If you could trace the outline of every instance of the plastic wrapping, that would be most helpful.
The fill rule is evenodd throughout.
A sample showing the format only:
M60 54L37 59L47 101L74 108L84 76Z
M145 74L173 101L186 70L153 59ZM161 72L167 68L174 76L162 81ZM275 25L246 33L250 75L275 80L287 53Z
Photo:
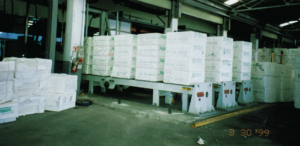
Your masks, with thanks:
M52 74L51 77L51 85L49 89L49 92L54 93L60 93L69 92L77 90L77 81L78 76L76 75L59 74Z
M206 60L205 63L205 71L208 72L232 72L232 61L225 60L221 61L214 61Z
M258 49L258 56L257 61L262 62L271 62L271 49Z
M197 72L204 71L205 67L205 59L199 58L182 58L178 59L178 57L166 57L165 60L164 68L165 70L180 71L185 71L190 72L188 71Z
M13 61L8 61L6 62L0 62L0 82L13 81L15 69L15 62Z
M46 77L48 78L39 78L21 79L14 79L13 92L14 90L14 98L18 98L31 96L40 95L46 95L48 91L51 84L50 78ZM54 86L53 84L52 86Z
M7 103L0 104L0 124L6 123L9 122L15 121L16 119L19 115L19 104L15 102L5 102Z
M265 88L254 88L253 91L253 96L257 102L262 102L271 103L278 102L280 97L280 93L279 93L280 91L276 89L268 88L263 89Z
M46 94L42 96L33 96L25 98L23 98L13 99L13 102L18 102L19 104L19 116L23 116L33 114L40 113L44 113L45 109L46 95L48 94Z
M92 65L103 66L112 66L114 61L114 57L110 56L93 56L93 60Z
M281 76L281 68L279 64L268 62L252 62L251 71L252 74L266 75L273 76Z
M93 56L85 56L83 63L83 65L92 65L93 61Z
M73 92L68 92L59 94L55 93L48 93L45 104L45 110L50 111L60 111L65 110L70 108L75 107L76 99L76 91L71 91Z
M207 42L206 59L209 60L228 60L232 61L233 59L233 39L224 37L208 37Z
M227 71L229 72L205 72L205 82L219 83L225 81L232 81L232 71Z
M114 56L114 47L110 46L94 46L93 49L93 56Z
M292 71L292 66L286 65L280 65L281 69L281 77L283 77L292 78L293 70Z
M9 81L5 82L0 82L0 104L11 100L13 99L13 81Z
M136 70L135 68L125 67L113 67L112 71L111 76L112 77L124 78L131 79L135 78Z
M251 59L249 62L239 61L234 61L232 67L232 71L235 72L251 72Z
M113 46L114 44L114 38L111 36L94 36L93 39L93 45L96 46Z
M126 56L122 57L120 56L118 56L114 58L113 66L116 67L122 67L135 68L136 66L136 57L130 57Z
M162 69L164 68L165 58L166 57L143 57L137 56L137 60L136 63L137 61L136 67L139 68L155 69Z
M232 81L241 82L244 80L251 80L251 72L233 72L232 75Z
M164 72L163 69L148 69L136 68L136 72L135 79L138 80L154 81L163 81L164 76Z
M279 89L279 86L280 82L279 77L271 76L258 75L252 74L251 77L251 79L253 83L253 87L256 89L260 88L264 88Z
M137 38L137 45L158 45L165 46L166 44L166 34L154 33L150 33L148 34L139 34Z
M252 44L248 42L239 41L235 41L233 44L234 49L233 60L236 61L251 62L252 58Z
M205 58L206 50L206 43L203 43L202 47L201 45L195 46L197 45L188 45L184 44L178 45L167 45L166 47L166 51L165 56L168 57L181 57L190 58L188 57L195 58Z
M115 46L114 51L114 55L115 57L124 56L135 57L137 53L137 47L135 46Z
M102 66L92 65L92 74L95 75L106 76L110 76L112 71L112 68L114 67L110 66Z
M184 44L193 45L200 45L205 44L207 40L207 36L206 34L192 31L185 31L183 32L171 32L167 33L167 37L166 41L167 45L180 45Z
M92 65L83 65L82 68L82 73L85 74L92 74Z
M137 44L137 35L133 35L129 34L130 35L120 35L114 36L114 45L117 46L136 46Z
M166 53L166 48L165 46L153 45L140 45L138 46L137 47L137 56L154 57L165 57Z
M164 80L162 80L166 83L180 84L185 85L194 85L195 83L204 82L205 78L205 73L202 69L202 72L193 72L181 71L169 70L165 69L164 72Z

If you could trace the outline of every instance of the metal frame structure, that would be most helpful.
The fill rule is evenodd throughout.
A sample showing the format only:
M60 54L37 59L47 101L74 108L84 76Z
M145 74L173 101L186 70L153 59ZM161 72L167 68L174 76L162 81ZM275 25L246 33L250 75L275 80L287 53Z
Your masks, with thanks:
M171 92L182 93L182 111L188 112L196 114L207 112L214 111L214 108L211 102L212 100L212 83L207 82L203 83L197 83L193 86L188 86L175 84L171 84L160 82L155 82L145 81L130 79L126 79L110 77L97 76L93 75L82 75L82 80L85 80L89 81L89 93L93 93L94 82L98 82L101 87L101 92L105 92L107 83L109 89L114 89L118 85L130 86L135 87L153 89L153 105L159 106L159 100L160 96L166 96L165 102L170 104L171 99L172 100L173 96ZM190 104L188 102L188 95L192 95Z
M227 109L233 107L238 106L237 101L236 103L235 96L236 86L234 81L223 81L225 82L221 82L218 84L214 84L213 87L213 95L212 102L214 106L215 104L215 96L217 93L217 101L216 108L225 109Z
M236 88L237 102L240 104L247 104L255 102L255 99L253 97L253 84L252 80L245 80L241 82L236 82Z

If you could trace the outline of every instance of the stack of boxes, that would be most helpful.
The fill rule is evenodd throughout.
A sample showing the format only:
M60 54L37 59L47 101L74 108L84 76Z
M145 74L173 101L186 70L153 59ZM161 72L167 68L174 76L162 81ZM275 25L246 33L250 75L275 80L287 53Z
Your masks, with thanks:
M93 37L85 37L84 40L84 58L82 66L82 73L85 74L90 74L92 73L92 69L93 55Z
M250 80L251 78L251 65L252 59L251 54L252 44L248 42L239 41L235 41L233 44L234 47L233 52L234 52L233 59L232 77L232 81L240 82L244 80Z
M286 49L275 48L274 51L274 57L273 62L280 64L281 62L281 53L282 55L282 64L286 65L288 61L287 59L289 58L287 58L288 50Z
M224 37L208 37L207 39L205 69L205 81L208 82L219 83L225 81L232 81L232 73L233 53L233 39Z
M294 72L295 70L294 75L294 98L291 100L294 100L294 104L295 108L299 108L300 110L300 57L299 55L295 57L295 68Z
M15 58L5 58L4 61L15 61L15 76L13 88L14 96L13 102L17 102L19 105L19 116L24 115L39 113L44 113L44 107L49 87L50 87L51 70L52 66L52 60L44 59L37 59Z
M265 102L270 103L279 101L280 95L279 86L280 82L278 78L281 76L281 69L280 65L276 63L266 62L252 62L251 73L251 79L253 82L253 96L257 102Z
M163 81L164 73L165 52L166 42L166 34L153 33L151 34L142 34L138 35L137 40L137 48L136 73L135 77L137 80L156 81Z
M292 74L293 74L292 70L292 66L286 65L280 65L281 70L281 74L279 78L278 77L279 83L279 92L280 96L279 101L282 102L288 102L293 101L293 81Z
M288 48L287 57L287 65L294 67L293 68L294 70L295 66L295 60L296 56L300 54L299 51L299 49L295 48L290 48L289 50Z
M206 46L207 38L206 34L199 33L197 32L188 31L184 32L167 33L166 50L165 54L164 75L164 82L169 83L188 85L192 85L198 82L204 82L205 78L205 62Z
M52 111L59 111L74 107L75 107L76 98L77 82L77 75L56 74L55 74L52 74L51 77L51 85L48 91L48 93L45 106L45 110Z
M137 36L135 35L119 35L114 37L114 58L113 69L111 75L113 77L125 78L129 79L131 78L135 78L135 74L137 49Z
M18 110L19 106L17 102L11 102L11 101L13 98L13 84L15 68L15 62L0 62L0 124L10 122L15 121L18 116L19 108Z
M110 76L112 71L114 58L114 49L113 44L114 46L114 40L112 36L94 36L93 41L93 55L92 70L92 74L95 75L106 76Z
M258 49L257 55L258 53L257 57L257 61L260 62L271 62L271 49L265 48L261 49Z

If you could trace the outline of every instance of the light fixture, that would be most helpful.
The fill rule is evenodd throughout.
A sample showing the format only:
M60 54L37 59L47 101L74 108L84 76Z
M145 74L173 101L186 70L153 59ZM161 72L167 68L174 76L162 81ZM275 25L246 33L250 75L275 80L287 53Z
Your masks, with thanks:
M287 23L292 24L297 23L299 21L290 21Z
M28 21L29 23L33 23L33 21L31 20Z
M283 27L289 25L289 23L283 23L278 26Z
M238 0L226 0L228 1L224 2L225 4L230 5L231 5L238 2Z
M34 25L32 23L28 23L29 26Z

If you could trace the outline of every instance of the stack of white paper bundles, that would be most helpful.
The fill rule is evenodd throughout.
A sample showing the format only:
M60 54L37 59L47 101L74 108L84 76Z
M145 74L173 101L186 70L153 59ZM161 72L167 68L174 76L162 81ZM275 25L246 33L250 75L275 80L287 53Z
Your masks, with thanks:
M271 62L271 49L265 48L261 49L258 49L257 61L260 62Z
M192 85L198 82L204 82L205 78L205 59L206 49L207 35L197 32L188 31L184 32L167 33L166 50L165 54L164 75L164 82L169 83L188 85Z
M278 78L281 76L281 69L280 65L276 63L266 62L252 62L251 73L251 79L253 82L253 97L259 102L265 102L270 103L279 101L280 95L279 87L280 81Z
M85 74L90 74L92 73L92 69L93 53L93 37L85 37L84 40L84 58L82 66L82 73Z
M93 56L92 69L92 73L93 75L110 76L112 71L113 64L114 58L114 46L113 48L114 42L114 38L111 36L94 36L93 41Z
M288 48L287 59L287 65L289 65L293 67L294 70L295 67L295 60L296 56L300 55L299 49L295 48L290 48L289 50Z
M295 57L295 68L294 72L295 70L294 75L294 98L291 100L295 100L294 101L295 108L299 108L300 110L300 55L299 55Z
M288 63L288 59L287 55L288 53L288 49L274 48L274 57L273 62L280 64L281 62L280 63L281 59L281 54L283 55L282 58L282 64L286 65Z
M233 39L224 37L208 37L207 40L206 52L205 71L205 81L208 82L219 83L225 81L232 81L232 73L233 53Z
M251 54L252 45L250 42L236 41L232 44L234 44L234 52L233 61L233 65L232 72L233 70L232 80L235 81L240 82L244 80L250 80L251 78L251 65L252 59Z
M11 101L13 98L13 83L15 68L15 62L0 62L0 124L10 122L15 121L18 116L19 108L19 106L17 102L13 102Z
M292 66L286 65L280 65L281 70L281 74L279 78L278 76L279 84L280 84L279 87L280 97L279 101L282 102L288 102L293 101L293 93L294 79L292 77L293 72L292 71Z
M166 34L153 33L151 34L139 34L137 38L137 49L136 74L135 78L139 80L154 81L163 81L164 71L165 54L166 40Z
M119 35L114 37L114 58L113 69L111 75L113 77L125 78L129 79L131 78L135 78L135 74L137 49L137 36L135 35Z
M52 60L46 59L40 59L36 58L32 59L22 58L5 58L4 61L15 61L15 76L14 83L13 87L14 97L13 101L19 103L19 116L24 115L39 113L44 113L44 108L45 102L50 84L51 72L52 64Z
M76 98L77 82L77 75L56 74L52 74L51 77L51 84L47 97L45 106L45 110L52 111L59 111L74 107L75 107Z

